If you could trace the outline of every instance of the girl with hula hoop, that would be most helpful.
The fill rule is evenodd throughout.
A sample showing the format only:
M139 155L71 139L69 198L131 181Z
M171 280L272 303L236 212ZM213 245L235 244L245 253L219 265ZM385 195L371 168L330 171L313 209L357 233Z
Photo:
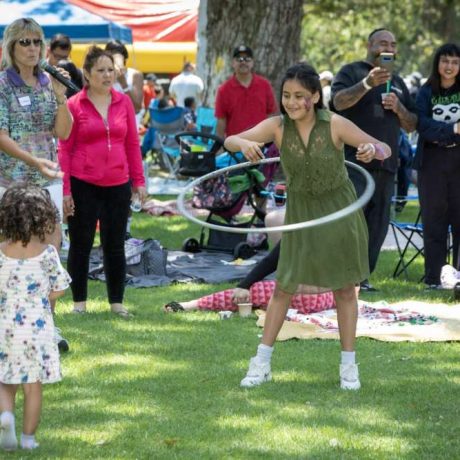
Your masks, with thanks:
M263 158L262 146L273 141L281 151L281 161L287 180L287 207L285 224L309 221L341 210L357 200L356 194L345 167L343 149L344 143L358 148L356 159L366 163L376 159L385 159L391 155L390 147L368 135L347 119L323 109L321 86L318 74L311 66L301 63L288 68L281 85L281 115L267 119L251 129L226 139L225 146L230 151L241 151L249 161L256 162ZM283 323L290 300L299 284L317 287L319 291L332 290L337 307L341 346L340 380L342 389L356 390L360 388L359 374L354 352L357 317L357 301L355 285L369 276L367 230L363 212L359 210L335 222L282 234L280 257L277 272L277 285L268 306L262 341L258 347L256 356L251 359L247 374L241 382L241 387L253 387L271 380L271 357L275 340Z

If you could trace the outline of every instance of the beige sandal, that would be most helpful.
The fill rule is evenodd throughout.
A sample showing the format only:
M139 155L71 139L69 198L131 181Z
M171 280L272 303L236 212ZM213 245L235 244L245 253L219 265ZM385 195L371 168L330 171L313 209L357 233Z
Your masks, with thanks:
M116 305L118 306L111 306L111 309L112 313L124 318L129 318L133 316L127 309L120 305Z

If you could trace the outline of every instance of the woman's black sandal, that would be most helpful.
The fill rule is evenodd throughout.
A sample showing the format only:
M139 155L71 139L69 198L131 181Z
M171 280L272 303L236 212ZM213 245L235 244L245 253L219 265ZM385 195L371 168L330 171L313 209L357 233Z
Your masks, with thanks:
M184 311L184 307L179 303L175 301L172 301L164 306L164 310L167 312L172 312L176 313L177 312Z

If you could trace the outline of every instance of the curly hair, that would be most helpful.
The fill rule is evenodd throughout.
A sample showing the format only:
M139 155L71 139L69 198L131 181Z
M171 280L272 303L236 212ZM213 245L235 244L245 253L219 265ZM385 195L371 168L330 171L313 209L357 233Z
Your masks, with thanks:
M21 241L24 247L28 244L33 236L37 236L42 244L46 237L54 232L58 218L58 211L52 200L48 191L40 188L40 187L22 182L18 182L9 187L5 192L0 201L0 231L3 238L14 242Z

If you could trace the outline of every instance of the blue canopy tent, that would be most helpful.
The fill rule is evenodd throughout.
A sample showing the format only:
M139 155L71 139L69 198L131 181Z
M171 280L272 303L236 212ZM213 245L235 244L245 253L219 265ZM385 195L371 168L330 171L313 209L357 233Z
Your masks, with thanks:
M69 36L74 43L106 42L112 39L118 39L125 43L132 43L132 33L130 28L109 21L99 16L68 3L64 0L0 0L0 42L3 36L4 29L15 20L22 17L30 17L36 20L44 30L47 40L57 33L63 33Z

